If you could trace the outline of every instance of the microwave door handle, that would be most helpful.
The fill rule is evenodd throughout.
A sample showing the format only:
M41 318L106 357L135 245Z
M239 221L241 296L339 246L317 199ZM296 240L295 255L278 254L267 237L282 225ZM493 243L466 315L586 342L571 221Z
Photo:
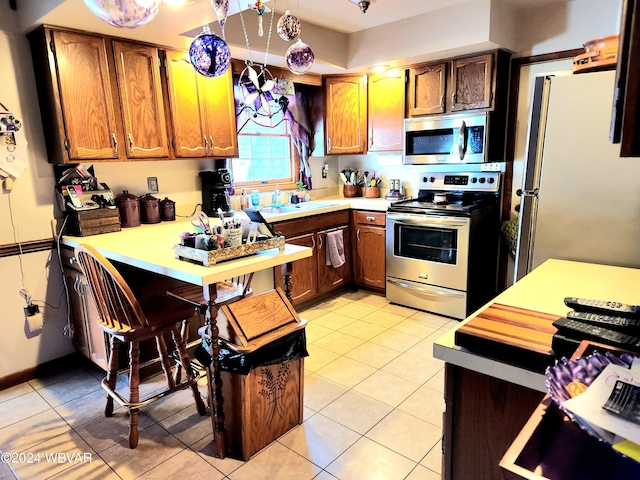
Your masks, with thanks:
M467 148L468 132L466 124L464 120L463 120L458 133L458 149L461 162L464 159Z

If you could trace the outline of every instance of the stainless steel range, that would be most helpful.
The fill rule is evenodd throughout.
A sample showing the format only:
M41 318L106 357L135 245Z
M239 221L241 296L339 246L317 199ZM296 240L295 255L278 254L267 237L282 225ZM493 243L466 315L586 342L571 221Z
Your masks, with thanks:
M462 319L496 295L500 215L500 193L501 177L499 172L437 173L428 172L421 175L418 198L393 203L387 212L386 263L386 298L391 302L455 318Z

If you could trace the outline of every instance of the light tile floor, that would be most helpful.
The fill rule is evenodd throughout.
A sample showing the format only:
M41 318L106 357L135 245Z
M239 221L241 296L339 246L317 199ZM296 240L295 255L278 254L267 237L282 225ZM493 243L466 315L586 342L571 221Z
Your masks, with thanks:
M101 370L79 368L22 384L0 392L0 449L4 454L0 463L0 479L162 479L197 478L239 480L434 480L440 478L444 377L443 362L432 357L432 342L457 323L449 319L403 307L388 304L384 297L362 291L346 293L299 313L308 320L307 333L309 357L305 359L304 423L288 432L246 462L231 459L219 460L213 456L210 418L198 416L189 389L143 408L140 418L140 443L135 451L128 448L128 419L123 409L117 409L111 419L103 416L105 395L99 383L103 375ZM140 387L142 395L159 388L162 377L155 377ZM201 384L201 394L205 394L207 385Z

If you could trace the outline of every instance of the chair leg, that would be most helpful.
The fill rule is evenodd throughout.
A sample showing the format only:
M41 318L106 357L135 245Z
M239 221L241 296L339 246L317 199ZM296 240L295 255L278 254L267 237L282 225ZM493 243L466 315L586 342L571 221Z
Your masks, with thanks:
M162 334L155 337L158 351L160 358L161 364L167 380L168 387L172 389L175 385L171 370L171 364L167 352L167 348L166 343Z
M181 327L181 331L180 333L186 348L186 345L188 341L189 329L189 319L183 319ZM181 382L182 365L177 363L175 373L175 378L174 380L176 385Z
M183 338L180 332L177 328L173 328L171 331L175 343L188 381L192 381L194 378L193 369L192 371L190 360L187 354ZM198 413L203 416L206 414L206 408L199 392L197 382L193 382L191 386Z
M130 392L129 401L130 404L134 404L139 402L139 373L138 369L139 365L139 346L137 341L132 341L130 347L130 365L129 388ZM129 409L130 421L129 447L134 450L137 446L139 438L138 425L138 408L133 408Z
M120 342L116 337L110 336L110 352L107 377L106 379L108 387L113 391L115 390L117 379L118 357ZM107 397L107 401L105 409L105 417L111 417L114 409L114 399L108 392Z

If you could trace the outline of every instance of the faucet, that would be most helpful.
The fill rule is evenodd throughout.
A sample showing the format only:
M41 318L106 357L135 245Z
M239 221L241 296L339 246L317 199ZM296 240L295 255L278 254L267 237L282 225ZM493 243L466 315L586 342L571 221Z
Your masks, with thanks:
M272 204L277 204L278 202L280 192L279 187L280 186L276 185L274 190L272 194Z

